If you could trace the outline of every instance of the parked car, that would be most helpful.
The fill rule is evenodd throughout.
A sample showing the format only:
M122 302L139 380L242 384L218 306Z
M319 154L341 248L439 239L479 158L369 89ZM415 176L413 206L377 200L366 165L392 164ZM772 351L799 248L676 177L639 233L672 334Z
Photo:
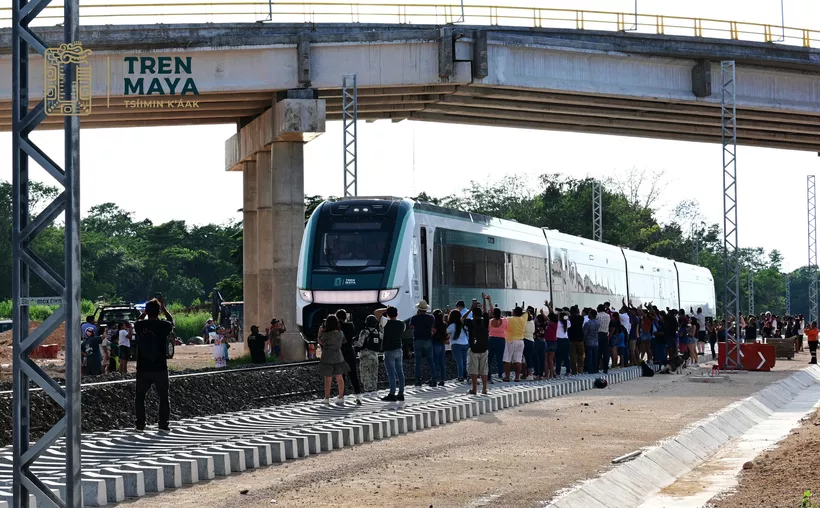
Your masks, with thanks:
M112 327L116 328L119 323L129 323L134 327L141 312L134 304L115 304L103 306L99 306L95 312L95 321L97 324L99 336L104 336L108 328ZM166 345L166 359L173 359L175 352L175 336L173 333L169 335ZM136 359L138 344L135 340L135 347L131 347L131 359Z

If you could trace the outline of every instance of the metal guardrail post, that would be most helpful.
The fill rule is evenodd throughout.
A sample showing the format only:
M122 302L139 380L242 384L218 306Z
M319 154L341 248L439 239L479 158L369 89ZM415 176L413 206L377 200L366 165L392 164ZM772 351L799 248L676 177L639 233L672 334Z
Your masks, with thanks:
M79 508L82 502L80 443L81 434L80 365L80 284L79 117L78 102L80 90L78 79L87 77L79 68L70 44L76 42L79 25L79 0L65 0L63 7L64 39L66 45L60 48L64 73L55 89L59 110L51 113L64 116L65 146L64 169L59 166L28 137L47 116L45 99L29 110L31 78L30 49L45 57L48 47L29 27L48 4L50 0L13 0L12 21L12 135L13 223L12 227L13 267L12 289L13 307L13 461L12 507L19 508L29 505L29 494L33 494L40 505ZM31 354L62 322L66 322L66 385L62 387L31 360ZM65 415L34 444L30 444L30 381L39 386L64 409ZM35 238L65 212L65 267L62 275L46 264L30 247ZM64 435L65 498L60 499L38 477L30 466ZM46 170L65 189L35 218L31 220L29 204L29 158ZM34 273L59 295L63 304L34 331L29 332L29 273Z
M724 280L723 308L728 324L730 315L734 317L735 342L727 342L727 353L724 365L724 369L737 369L742 368L740 360L740 324L739 273L737 217L736 152L737 139L736 126L736 77L734 61L721 61L721 125L723 184L723 234Z

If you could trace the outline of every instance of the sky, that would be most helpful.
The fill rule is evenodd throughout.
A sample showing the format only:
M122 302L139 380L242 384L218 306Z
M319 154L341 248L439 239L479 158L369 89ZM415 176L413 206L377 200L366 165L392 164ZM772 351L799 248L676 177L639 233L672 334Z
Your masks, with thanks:
M667 184L661 198L660 218L668 222L675 204L685 199L697 199L703 219L708 223L722 222L721 145L584 134L428 123L406 121L394 124L388 120L358 124L358 167L359 195L414 195L422 191L437 197L460 192L471 180L482 181L512 178L534 188L539 174L559 172L575 177L606 176L616 178L632 168L664 173ZM83 210L110 201L133 213L137 219L149 218L156 223L180 219L192 224L222 223L241 219L242 195L241 174L224 171L224 142L235 133L235 125L82 130L81 138L81 200ZM741 247L761 246L783 252L785 268L791 270L807 263L806 175L820 173L820 158L814 153L739 146L737 154L739 241ZM780 24L781 6L780 0L638 0L639 13L687 16ZM342 195L343 187L341 122L327 122L327 131L305 147L305 194ZM784 0L785 26L820 29L820 3L815 0ZM634 12L634 0L558 0L536 2L543 7ZM62 162L62 132L34 132L33 139L58 162ZM0 179L11 180L11 134L0 132ZM33 178L51 184L48 175L33 163ZM531 0L509 0L509 5L530 5Z

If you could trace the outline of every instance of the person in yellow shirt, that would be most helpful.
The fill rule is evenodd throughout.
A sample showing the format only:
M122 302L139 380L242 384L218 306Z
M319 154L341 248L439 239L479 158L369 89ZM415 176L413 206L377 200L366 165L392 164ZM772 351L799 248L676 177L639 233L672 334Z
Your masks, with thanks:
M522 308L517 306L513 311L513 315L504 319L507 323L505 334L506 345L504 353L504 362L505 374L504 381L509 383L511 367L514 367L515 373L515 382L520 382L521 365L524 348L524 344L523 339L528 318L525 316Z

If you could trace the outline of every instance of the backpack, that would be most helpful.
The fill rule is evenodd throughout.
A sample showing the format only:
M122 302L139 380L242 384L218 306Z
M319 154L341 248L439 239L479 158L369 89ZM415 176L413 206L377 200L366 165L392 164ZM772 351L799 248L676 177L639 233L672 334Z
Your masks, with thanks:
M655 373L653 369L645 362L641 362L642 376L643 377L653 377Z

